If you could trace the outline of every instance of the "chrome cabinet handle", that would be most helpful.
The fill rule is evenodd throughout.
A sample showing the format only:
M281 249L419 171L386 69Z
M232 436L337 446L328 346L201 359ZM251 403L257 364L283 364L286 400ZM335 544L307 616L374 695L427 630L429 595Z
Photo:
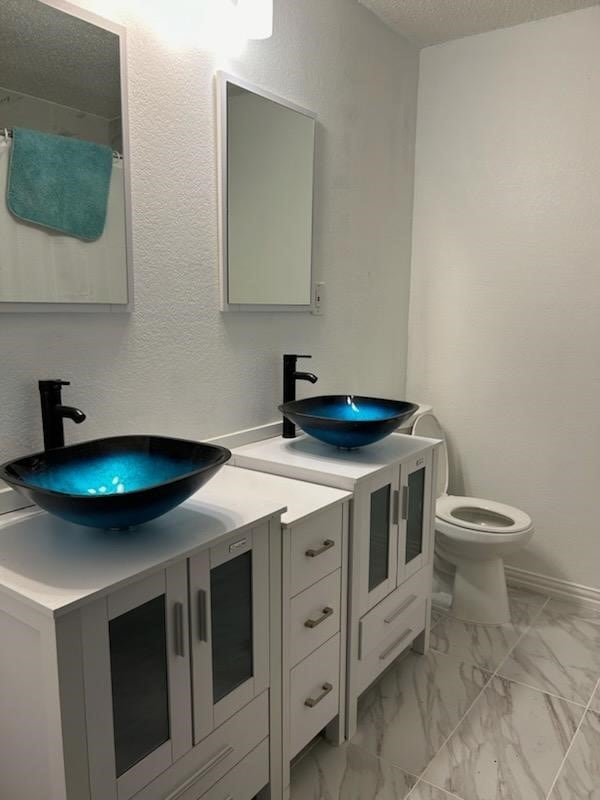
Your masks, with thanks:
M234 748L230 746L225 746L222 750L217 753L213 758L208 761L182 785L181 785L173 792L166 797L165 800L177 800L185 794L187 790L191 787L221 762L234 752Z
M388 616L384 618L384 622L388 624L392 622L404 611L417 599L417 595L412 594L396 609Z
M329 539L325 539L321 547L317 549L309 549L304 553L308 557L313 558L320 555L335 546L335 542Z
M402 487L402 519L406 521L408 517L409 495L409 487L410 486L406 485Z
M311 629L316 627L323 622L334 613L333 608L329 607L323 608L321 616L316 619L309 618L304 622L304 626Z
M408 628L404 633L387 648L380 654L379 659L384 661L390 654L394 650L412 633L412 628Z
M184 626L183 621L183 604L177 601L174 605L174 627L175 649L175 654L184 658L185 654Z
M207 594L206 590L198 590L198 639L206 643L208 634L207 627Z
M322 685L322 692L315 698L309 698L304 701L304 705L310 708L312 708L319 704L333 689L333 685L327 682Z

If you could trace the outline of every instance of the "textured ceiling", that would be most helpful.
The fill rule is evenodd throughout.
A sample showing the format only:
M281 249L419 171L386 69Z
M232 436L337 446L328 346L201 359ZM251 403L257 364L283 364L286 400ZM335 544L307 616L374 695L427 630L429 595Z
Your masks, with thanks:
M55 102L109 119L120 116L120 91L119 40L115 34L52 8L37 0L0 0L0 86Z
M359 0L360 3L372 11L391 27L406 38L419 46L424 46L539 19L599 4L597 0Z

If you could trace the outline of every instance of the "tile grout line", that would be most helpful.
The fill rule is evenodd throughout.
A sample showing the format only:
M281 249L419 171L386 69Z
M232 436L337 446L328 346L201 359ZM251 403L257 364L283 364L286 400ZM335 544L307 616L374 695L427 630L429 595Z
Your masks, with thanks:
M410 791L404 800L410 800L411 796L414 796L415 792L420 785L430 786L440 791L447 796L451 800L463 800L465 799L453 793L441 788L430 782L424 780L420 778Z
M539 617L550 601L551 597L547 596L544 602L535 613L530 623L522 629L515 641L510 647L494 669L488 668L472 661L467 657L463 658L462 655L436 650L434 646L429 648L434 652L443 656L453 656L461 660L470 665L490 674L494 677L498 675L498 671L516 647L521 640L529 631L534 623ZM468 623L472 625L477 623ZM500 627L498 626L489 626L492 627ZM450 616L448 619L452 619Z
M520 642L531 629L546 608L550 602L551 598L546 595L546 600L534 615L530 622L521 632L519 636L495 668L493 676L496 677L505 677L499 674L501 668L516 648Z
M586 703L580 702L566 698L554 692L538 687L529 684L523 681L514 679L514 678L502 675L499 672L493 676L505 681L521 686L535 692L540 693L574 706L585 709L587 708Z
M418 782L420 776L406 769L376 753L374 753L365 748L362 744L357 744L348 739L346 743L361 751L365 754L376 759L394 770L399 771L413 778ZM414 790L414 786L410 791Z
M563 758L548 792L546 796L546 800L549 800L560 775L567 761L568 757L571 752L577 737L590 709L592 702L600 685L600 678L596 683L596 684L588 702L583 712L582 716Z
M423 779L424 774L437 755L444 747L457 730L490 683L497 674L499 666L493 671L464 660L468 664L489 676L479 692L465 711L455 726L420 773L417 775L378 755L372 753L361 745L353 744L364 752L373 755L383 763L412 777L416 778L416 782L404 800L408 800L420 783L427 783L437 789L448 794L450 798L457 800L463 799L432 783ZM545 595L545 600L533 616L531 622L524 628L515 642L500 663L502 664L521 639L529 630L550 601L550 597ZM458 658L448 653L443 653L430 647L430 651L445 657ZM431 628L431 631L443 619L447 619L446 615L441 614L439 618Z
M493 679L498 676L498 669L518 644L522 637L526 634L550 601L550 597L546 595L546 599L534 615L530 623L523 630L518 638L494 671L484 669L477 665L472 665L490 676L478 694L470 705L466 710L450 733L444 740L432 758L420 774L419 779L412 792L420 782L429 783L436 788L448 793L445 789L434 784L429 781L425 781L423 777L433 761L446 745L456 732L472 709L479 700ZM440 655L448 655L446 654L440 653Z

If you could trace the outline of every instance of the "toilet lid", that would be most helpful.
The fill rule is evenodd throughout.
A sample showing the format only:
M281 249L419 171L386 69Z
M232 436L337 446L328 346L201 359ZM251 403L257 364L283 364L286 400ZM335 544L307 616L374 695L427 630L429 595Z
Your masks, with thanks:
M512 533L529 529L532 525L532 521L529 515L519 509L495 501L479 498L449 495L439 498L436 504L436 517L450 523L457 527L497 534Z
M447 494L448 486L448 454L443 431L436 417L431 412L426 412L417 418L412 427L411 434L441 440L443 445L439 448L438 459L438 465L436 479L436 497L440 497Z

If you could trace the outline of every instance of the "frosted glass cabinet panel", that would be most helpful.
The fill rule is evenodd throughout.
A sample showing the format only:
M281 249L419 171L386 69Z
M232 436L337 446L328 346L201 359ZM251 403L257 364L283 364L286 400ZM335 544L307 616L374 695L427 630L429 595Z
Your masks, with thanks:
M244 533L190 559L189 564L194 725L194 743L198 742L268 687L268 535L263 527Z
M372 492L370 499L369 550L369 591L373 590L389 577L390 514L391 485L387 484Z
M429 452L402 464L400 493L401 501L398 560L398 584L422 568L429 561L432 475L433 454Z
M396 587L398 560L398 521L397 516L399 467L389 467L363 483L360 489L360 496L356 495L356 512L361 518L361 528L364 533L361 537L361 612L368 611Z
M212 667L213 681L213 701L217 703L253 676L253 631L252 608L252 554L250 550L240 556L230 560L211 570L210 578L211 588Z
M429 452L405 461L399 466L386 468L361 484L355 495L355 512L360 520L361 537L359 546L361 550L360 607L362 615L370 610L408 578L422 568L429 559L431 509L432 453Z
M109 622L109 638L116 773L118 777L169 740L170 726L169 710L166 620L166 595L162 594L116 617Z
M128 800L192 748L192 723L190 711L190 656L185 632L188 626L187 564L183 561L131 584L85 607L81 610L85 690L86 719L94 721L87 728L89 764L93 796L107 800Z
M423 549L423 526L424 508L425 468L423 467L408 475L408 490L406 532L405 563L409 563L421 554Z

